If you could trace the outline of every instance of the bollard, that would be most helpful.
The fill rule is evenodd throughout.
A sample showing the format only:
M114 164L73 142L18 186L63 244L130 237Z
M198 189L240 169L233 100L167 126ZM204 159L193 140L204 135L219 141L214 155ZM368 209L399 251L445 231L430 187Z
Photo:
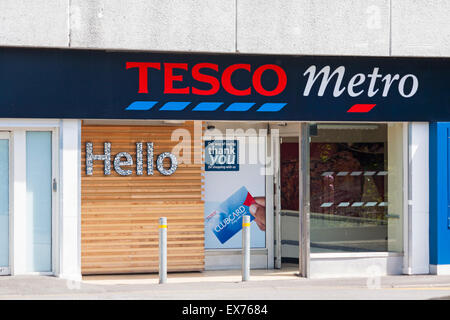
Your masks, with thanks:
M242 221L242 281L248 281L250 277L250 216L248 215L244 215Z
M165 217L161 217L159 221L159 283L162 284L167 282L167 218Z

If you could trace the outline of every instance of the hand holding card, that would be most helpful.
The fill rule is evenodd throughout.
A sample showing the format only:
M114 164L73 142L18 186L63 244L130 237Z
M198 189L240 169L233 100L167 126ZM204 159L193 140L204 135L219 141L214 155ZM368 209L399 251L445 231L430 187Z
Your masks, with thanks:
M254 203L250 205L249 209L250 213L254 216L255 220L254 220L258 226L260 230L265 231L266 227L266 212L265 201L265 197L255 197L254 199Z

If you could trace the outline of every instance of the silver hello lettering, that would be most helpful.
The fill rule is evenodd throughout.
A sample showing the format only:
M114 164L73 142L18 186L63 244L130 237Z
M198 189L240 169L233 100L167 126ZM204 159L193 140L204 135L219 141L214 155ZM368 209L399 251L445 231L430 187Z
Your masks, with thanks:
M144 175L144 160L143 143L139 141L136 145L136 161L134 162L130 153L126 152L120 152L115 156L113 161L114 169L119 175L124 176L132 175L132 171L131 168L121 168L123 167L136 165L136 175L140 176ZM92 142L86 142L86 175L93 175L93 169L94 161L103 161L104 165L104 175L111 175L111 142L104 142L104 150L103 154L93 154L93 146ZM165 152L158 156L156 161L157 169L162 175L170 176L177 170L178 164L177 158L173 153ZM146 143L147 149L147 175L153 175L154 171L154 157L153 155L154 151L152 142ZM166 169L163 162L167 157L170 161L170 166Z

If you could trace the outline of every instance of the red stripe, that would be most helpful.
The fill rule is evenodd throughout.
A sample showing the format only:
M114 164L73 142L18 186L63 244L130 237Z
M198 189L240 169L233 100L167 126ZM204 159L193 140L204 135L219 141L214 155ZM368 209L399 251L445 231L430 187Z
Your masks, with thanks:
M256 203L256 202L249 192L248 192L245 200L243 204L243 205L248 206L249 206Z
M347 109L347 113L366 113L376 106L376 104L354 104L348 111Z

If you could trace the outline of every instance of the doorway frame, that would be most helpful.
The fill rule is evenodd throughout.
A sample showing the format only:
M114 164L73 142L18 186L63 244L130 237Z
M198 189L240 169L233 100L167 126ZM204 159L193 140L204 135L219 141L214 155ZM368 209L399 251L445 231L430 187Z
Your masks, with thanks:
M299 142L299 275L306 278L310 278L310 168L310 142L309 123L303 122L300 123Z
M297 122L272 123L272 129L277 128L274 126L278 125L279 132L278 137L272 137L271 142L278 145L273 149L276 153L274 155L275 159L274 164L275 169L273 179L274 191L273 189L274 207L278 206L280 209L274 209L274 218L275 223L273 231L276 242L274 249L274 256L277 260L275 267L281 267L281 215L277 215L276 211L281 212L281 200L279 196L281 193L281 187L280 170L281 162L280 155L282 138L293 137L298 138L299 150L299 234L298 238L299 246L299 252L298 275L302 277L309 277L310 273L309 262L310 264L309 233L309 140L309 122ZM291 124L292 128L283 129L283 127L287 127Z
M60 187L59 178L59 127L37 127L33 126L24 128L25 134L25 144L26 142L26 132L51 132L51 143L52 153L51 157L52 163L51 162L52 170L51 185L52 191L51 195L52 197L51 201L52 205L51 232L51 270L43 272L24 272L28 275L56 275L59 268L59 217L59 191ZM26 179L26 172L25 177Z
M10 239L9 248L10 261L9 262L9 275L57 275L60 266L59 225L59 199L60 195L59 191L60 187L59 171L60 141L59 135L60 127L60 121L57 119L0 119L0 132L8 132L10 137L9 146L10 161L9 212ZM27 272L25 256L26 252L26 246L24 241L25 231L25 224L26 204L23 200L26 193L26 170L23 169L26 164L26 131L44 131L51 132L52 136L52 217L51 221L52 225L52 249L51 270L48 272ZM54 192L53 185L55 180L57 188Z

